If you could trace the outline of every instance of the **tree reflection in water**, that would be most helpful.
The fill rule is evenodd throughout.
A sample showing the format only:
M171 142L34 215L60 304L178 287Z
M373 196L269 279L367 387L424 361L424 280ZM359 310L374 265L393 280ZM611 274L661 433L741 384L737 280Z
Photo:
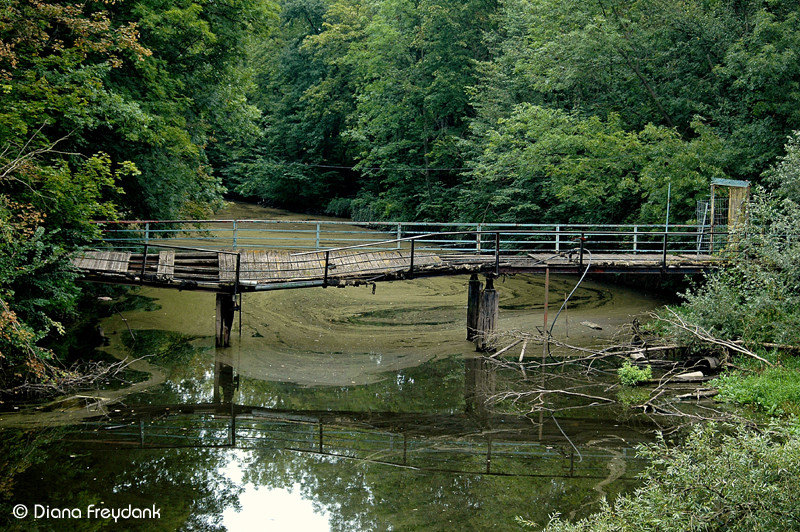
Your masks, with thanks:
M217 356L212 389L185 385L167 387L158 394L129 399L127 404L77 426L61 428L56 438L46 431L25 433L42 438L40 462L12 475L14 486L6 491L5 504L40 504L55 507L85 507L92 504L114 507L157 505L162 510L159 522L129 521L121 529L221 530L227 526L277 526L288 513L299 522L301 513L317 525L335 530L434 530L511 528L519 515L544 523L553 511L589 513L599 498L598 485L608 498L633 485L637 463L631 459L630 445L644 437L637 431L618 427L613 429L617 443L609 446L608 423L597 419L548 419L541 427L525 416L493 412L484 405L502 378L486 360L454 357L403 370L391 378L367 386L317 388L239 379L233 366ZM257 391L267 404L277 396L280 407L241 404L242 397L255 397ZM38 520L39 529L62 529L64 522ZM101 529L113 523L81 522L81 530ZM191 389L199 390L199 402L181 401ZM620 470L618 456L629 454Z

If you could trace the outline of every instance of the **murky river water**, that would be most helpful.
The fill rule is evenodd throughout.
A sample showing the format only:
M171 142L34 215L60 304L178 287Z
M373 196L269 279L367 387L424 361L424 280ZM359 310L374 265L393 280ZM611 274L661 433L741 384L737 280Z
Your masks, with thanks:
M142 358L132 365L150 376L130 389L90 393L42 412L3 415L0 437L7 468L0 487L9 528L53 530L135 529L164 530L516 530L518 515L544 525L552 512L580 518L598 508L598 501L632 487L643 464L632 457L635 443L648 440L650 425L612 409L586 408L543 414L524 401L486 406L485 399L530 386L517 371L480 359L465 338L467 277L447 277L379 284L375 287L312 288L243 295L241 329L234 327L232 348L214 349L215 295L145 288L134 291L128 301L107 302L114 314L101 323L110 343L103 349L119 357ZM612 337L619 328L662 303L648 294L585 280L558 321L553 334L581 345ZM543 277L517 276L496 282L500 295L500 330L535 331L543 322ZM550 284L550 319L578 278L554 276ZM247 205L233 205L223 218L289 217L294 215ZM601 327L598 331L580 323L589 321Z

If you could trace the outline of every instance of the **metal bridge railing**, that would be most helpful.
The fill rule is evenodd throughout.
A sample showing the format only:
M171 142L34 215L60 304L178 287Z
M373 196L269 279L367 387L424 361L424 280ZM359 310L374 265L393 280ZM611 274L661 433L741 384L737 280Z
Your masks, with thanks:
M103 244L114 249L141 252L143 245L168 243L173 246L238 250L251 249L322 250L373 244L373 250L408 249L416 242L417 251L434 251L442 253L494 254L498 252L497 235L501 254L541 250L563 251L575 248L578 241L593 252L618 253L657 253L665 250L669 253L707 253L726 248L727 233L714 233L713 247L709 246L708 227L693 225L674 225L666 228L662 225L630 224L599 225L593 224L486 224L399 222L288 221L282 220L145 220L141 221L113 221L99 222Z

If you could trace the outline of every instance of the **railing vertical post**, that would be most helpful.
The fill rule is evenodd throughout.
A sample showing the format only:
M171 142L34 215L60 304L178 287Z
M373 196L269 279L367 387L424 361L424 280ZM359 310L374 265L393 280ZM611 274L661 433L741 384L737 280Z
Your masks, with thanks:
M495 234L495 274L499 276L500 268L500 233L498 230Z
M410 264L408 279L413 279L414 261L415 245L416 239L412 239L411 242Z
M556 233L555 238L555 250L556 252L560 252L560 236L561 226L556 224L555 229Z
M663 237L663 245L662 266L665 270L667 266L667 241L668 235L667 231L665 231Z
M398 241L397 242L397 249L400 250L401 248L402 242L400 241L402 238L402 223L398 223L397 226L397 235L396 237Z
M145 224L145 235L144 242L145 240L145 245L149 244L150 229L150 225L148 221Z
M638 226L634 226L633 231L633 252L635 253L637 252L638 244Z
M239 320L238 327L239 339L241 339L242 333L242 295L239 291L240 280L241 262L241 253L237 251L236 264L236 273L234 291L234 304L236 298L237 292L239 297L238 308L238 316Z
M149 250L149 245L146 241L143 251L142 264L140 276L140 282L143 283L146 270L147 257Z
M482 228L482 224L478 224L477 226L476 241L476 252L479 256L481 252L481 247L482 233L481 235Z
M320 231L321 227L319 222L317 222L316 225L316 234L315 245L315 249L318 250L320 249Z
M236 257L236 267L235 276L234 293L234 297L239 293L240 277L241 254L237 252Z
M234 410L234 403L235 402L231 401L231 417L229 427L229 445L235 448L236 444L236 414Z
M583 267L584 245L585 238L585 234L586 233L582 232L580 238L580 246L579 263L579 267L582 268Z
M232 228L233 248L234 250L237 249L237 243L238 238L237 229L237 220L233 220L232 224Z
M329 260L330 258L330 251L325 251L325 264L324 269L323 284L323 288L326 288L328 284Z

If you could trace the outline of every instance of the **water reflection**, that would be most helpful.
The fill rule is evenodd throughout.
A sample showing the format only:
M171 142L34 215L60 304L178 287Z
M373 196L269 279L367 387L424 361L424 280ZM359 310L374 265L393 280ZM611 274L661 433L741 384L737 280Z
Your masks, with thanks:
M511 528L518 514L543 523L554 510L581 516L596 508L601 496L611 497L634 484L635 473L644 465L633 458L632 446L647 437L633 427L614 427L599 417L544 418L541 424L529 416L494 411L485 404L505 377L487 359L451 357L387 375L380 383L351 387L317 388L242 379L228 353L219 349L207 368L214 371L193 370L214 388L197 388L196 400L179 399L195 386L185 383L170 395L130 397L126 404L72 426L59 429L59 436L42 439L41 461L14 475L14 488L6 497L6 503L69 506L103 503L107 506L160 504L164 509L158 529L213 530L253 524L279 526L292 510L296 522L304 518L325 530L434 530ZM125 522L125 529L152 529L153 523ZM282 400L247 403L245 399L262 394ZM52 528L61 530L64 522L52 521ZM42 493L41 483L53 487Z
M229 404L233 402L234 396L234 392L239 388L239 375L234 376L234 367L225 361L220 350L217 350L215 354L214 367L214 377L213 400L214 404Z
M631 446L646 439L645 434L636 429L616 426L610 431L608 421L595 417L575 418L539 417L538 423L532 417L494 411L486 406L495 392L497 365L487 358L475 357L463 361L463 401L460 408L437 412L415 411L274 408L234 402L240 378L219 350L214 363L214 394L211 402L161 404L138 404L89 419L75 430L83 444L104 447L153 449L184 448L233 448L243 450L282 450L431 471L510 476L606 478L604 461L620 454L632 456ZM612 452L605 452L592 442L608 442L612 433L616 443Z

